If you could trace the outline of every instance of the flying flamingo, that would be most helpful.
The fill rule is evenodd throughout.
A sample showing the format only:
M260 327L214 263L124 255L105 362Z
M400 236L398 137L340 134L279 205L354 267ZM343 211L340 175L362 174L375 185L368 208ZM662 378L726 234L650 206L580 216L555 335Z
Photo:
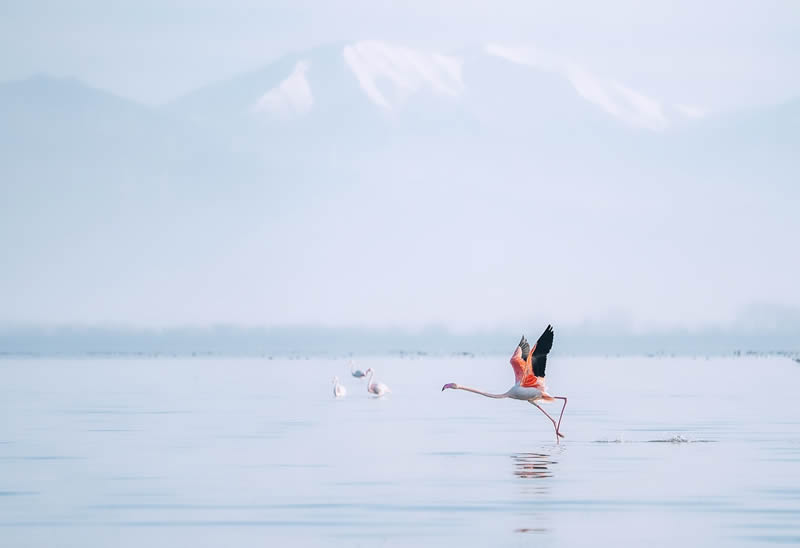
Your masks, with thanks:
M333 377L333 391L334 397L338 398L346 396L346 390L345 386L341 385L337 376Z
M366 376L366 374L359 369L354 369L354 364L353 360L350 360L349 363L350 365L351 375L356 378L362 378Z
M552 396L546 392L545 379L545 370L547 355L552 347L554 334L552 326L549 324L531 351L524 334L510 361L515 375L515 385L504 394L493 394L452 383L445 384L442 389L456 389L468 391L488 397L497 399L508 398L527 401L543 412L554 425L557 443L560 437L565 437L560 432L560 424L567 401L567 397ZM558 423L536 402L541 401L550 402L559 399L564 401Z
M367 387L368 392L376 396L376 397L380 397L389 392L391 392L387 385L380 382L372 383L372 377L374 374L373 368L368 368L365 373L365 376L369 376Z

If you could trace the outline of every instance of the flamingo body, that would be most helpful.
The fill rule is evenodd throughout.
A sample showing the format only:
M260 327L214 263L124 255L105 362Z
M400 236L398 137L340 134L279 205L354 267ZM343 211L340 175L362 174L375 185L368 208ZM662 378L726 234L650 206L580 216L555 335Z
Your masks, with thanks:
M349 363L350 364L351 374L353 377L358 378L362 378L366 376L364 372L359 369L354 369L354 363L351 359Z
M335 398L341 398L346 396L346 387L339 383L338 377L333 377L333 393Z
M375 372L370 368L368 368L365 374L369 376L367 387L367 392L377 397L380 397L391 391L388 386L383 383L379 382L372 383L372 378Z
M391 391L386 385L382 383L372 383L369 387L369 392L378 397L380 397Z
M535 401L549 398L552 399L546 392L535 387L527 387L516 384L507 392L509 398L527 401L533 400Z

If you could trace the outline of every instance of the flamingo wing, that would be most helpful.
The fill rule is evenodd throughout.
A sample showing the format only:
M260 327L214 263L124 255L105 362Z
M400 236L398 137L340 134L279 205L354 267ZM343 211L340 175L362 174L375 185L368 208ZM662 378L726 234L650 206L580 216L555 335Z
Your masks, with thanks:
M549 324L532 349L532 351L524 337L518 348L519 356L518 362L523 376L516 380L524 387L533 387L544 388L545 367L547 355L552 347L553 341L553 328Z
M510 360L515 376L515 382L520 383L525 377L529 373L528 369L530 364L527 361L530 347L524 335L523 335L515 351Z
M545 386L538 380L545 377L545 372L547 356L553 345L554 333L552 325L548 325L531 350L531 348L525 336L522 337L510 361L515 374L515 381L525 387L530 387Z
M533 374L537 377L545 377L545 371L547 356L553 345L554 333L552 325L548 325L538 340L532 351L532 360L531 360Z

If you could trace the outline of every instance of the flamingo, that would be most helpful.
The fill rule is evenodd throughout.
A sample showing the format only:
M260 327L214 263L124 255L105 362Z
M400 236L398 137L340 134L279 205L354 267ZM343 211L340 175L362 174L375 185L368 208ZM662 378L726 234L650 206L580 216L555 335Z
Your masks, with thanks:
M346 396L346 390L345 386L341 385L337 376L333 377L333 393L335 398L338 398Z
M366 374L359 369L354 369L354 364L353 360L350 360L349 363L350 365L351 375L356 378L362 378L366 376Z
M367 389L369 393L375 395L376 397L380 397L387 393L391 391L388 386L380 382L372 383L372 377L374 374L373 368L368 368L365 373L365 376L369 376L367 385Z
M520 342L510 360L515 376L515 384L506 392L502 394L493 394L452 383L445 384L442 389L455 389L468 391L488 397L497 399L508 398L527 401L544 413L553 424L555 430L557 444L563 436L560 432L560 425L567 402L567 398L548 394L545 384L545 370L547 355L552 348L554 333L552 326L548 325L531 350L524 334ZM550 402L557 399L564 400L560 416L557 423L537 402L541 401Z

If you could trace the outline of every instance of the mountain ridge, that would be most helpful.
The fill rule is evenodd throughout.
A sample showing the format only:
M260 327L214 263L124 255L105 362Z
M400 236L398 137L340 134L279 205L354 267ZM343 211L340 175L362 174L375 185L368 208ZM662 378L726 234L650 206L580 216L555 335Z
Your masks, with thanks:
M310 321L368 323L376 307L404 324L463 317L468 322L516 319L529 307L573 320L598 312L586 305L635 311L644 306L670 321L683 316L718 317L719 302L743 305L742 299L780 302L794 293L796 268L780 236L800 228L792 205L798 195L796 103L743 116L706 117L674 130L655 131L626 125L583 97L565 77L479 52L462 72L463 94L432 93L431 84L408 80L408 95L391 95L379 75L374 81L395 108L385 109L365 95L338 47L319 50L330 57L331 92L304 116L275 119L252 109L273 87L246 85L229 96L224 85L215 90L229 109L217 111L198 102L187 115L105 96L78 82L38 78L19 85L0 84L0 92L24 98L0 102L0 173L4 194L0 218L0 244L8 252L0 299L7 304L0 319L73 321L114 318L177 322L201 316L273 323ZM274 80L280 84L302 58L290 58ZM312 60L306 75L312 90L319 89ZM428 290L424 307L418 296Z

